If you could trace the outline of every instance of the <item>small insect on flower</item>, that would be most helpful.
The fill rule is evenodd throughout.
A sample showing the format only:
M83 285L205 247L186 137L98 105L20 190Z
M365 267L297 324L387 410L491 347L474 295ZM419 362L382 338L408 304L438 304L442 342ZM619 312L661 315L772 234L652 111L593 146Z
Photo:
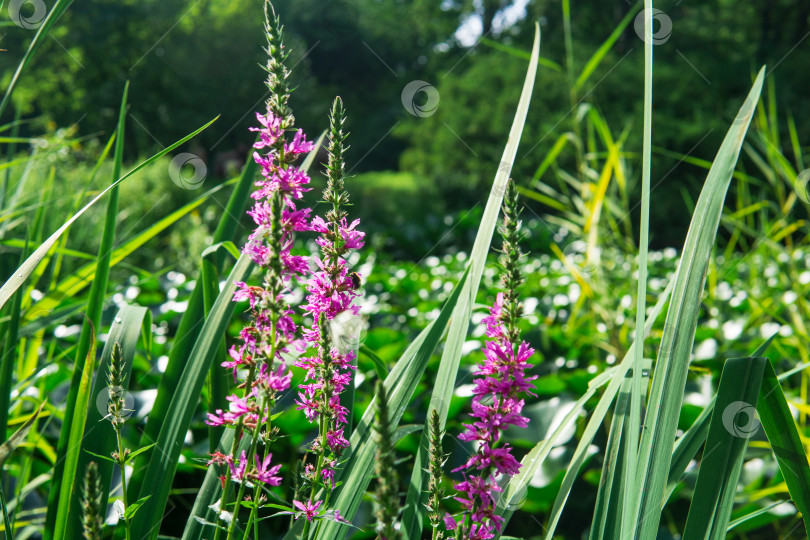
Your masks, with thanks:
M351 281L351 289L354 290L358 289L361 285L361 279L359 275L355 272L351 272L348 276L350 281Z

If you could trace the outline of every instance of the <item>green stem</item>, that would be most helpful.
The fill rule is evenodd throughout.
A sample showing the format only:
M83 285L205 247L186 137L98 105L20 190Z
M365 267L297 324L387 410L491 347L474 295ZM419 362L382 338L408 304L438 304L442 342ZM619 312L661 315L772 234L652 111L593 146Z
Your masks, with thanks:
M124 449L120 429L114 425L118 448L118 464L121 470L122 490L122 500L125 514L128 507L127 494L127 490L125 474L125 460ZM125 533L126 540L131 540L130 521L126 516L124 517Z
M239 486L239 490L235 502L233 517L230 524L228 532L227 540L231 540L235 531L238 519L238 515L243 497L247 480L246 476L257 447L259 433L260 430L258 421L253 433L250 447L244 465L245 471ZM268 399L264 398L259 413L259 418L266 408Z
M322 413L319 420L319 435L321 439L321 450L318 456L315 473L311 483L311 489L309 498L309 502L311 502L315 496L323 464L323 460L326 444L326 418ZM304 526L302 538L306 539L309 532L311 522L307 521Z
M237 422L235 434L230 452L230 456L235 456L241 438L243 426L243 417L240 417ZM220 503L220 510L224 511L228 502L230 494L231 482L230 474L226 474L225 482L223 488L223 494ZM246 382L245 389L250 388L255 377L255 365L250 368ZM214 540L219 540L222 529L217 527L215 531ZM217 517L217 522L222 521L218 512Z

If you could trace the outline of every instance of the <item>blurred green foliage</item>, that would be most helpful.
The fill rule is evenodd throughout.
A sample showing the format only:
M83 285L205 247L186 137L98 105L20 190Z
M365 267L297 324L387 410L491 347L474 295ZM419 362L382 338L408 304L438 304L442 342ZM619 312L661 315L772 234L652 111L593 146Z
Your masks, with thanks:
M572 103L569 92L570 77L575 75L633 6L587 0L572 4L572 73L548 65L567 66L561 7L557 1L459 0L432 1L280 0L274 3L284 19L294 85L299 87L293 98L299 125L312 135L325 128L326 106L339 93L347 104L353 146L347 157L354 172L401 169L436 187L438 201L450 211L465 209L481 199L480 189L497 169L500 157L491 142L505 138L526 64L495 45L527 50L534 21L539 21L543 32L542 57L552 62L541 65L536 92L514 173L518 182L526 186L541 158L559 134L572 130L578 104L596 106L614 128L631 127L628 149L640 149L641 87L642 43L630 23ZM202 0L190 4L180 0L97 0L73 3L14 96L24 118L48 119L63 127L78 121L82 135L107 131L113 124L121 88L127 78L133 82L127 148L131 159L176 138L218 113L223 117L189 149L207 162L214 178L224 177L229 164L245 159L251 138L247 130L264 95L261 21L256 0ZM672 35L655 49L653 129L657 146L710 159L750 82L754 66L768 63L781 102L790 103L800 141L810 137L810 102L803 98L802 62L810 46L806 33L810 4L798 0L760 1L741 4L728 0L714 0L694 5L679 3L658 5L672 24ZM683 190L694 194L703 179L700 170L657 154L653 162L654 203L672 216L666 224L652 222L655 245L677 245L688 222L688 213L680 211ZM434 115L416 118L403 107L401 91L411 80L422 80L436 88L441 99ZM0 56L4 85L34 32L9 24L1 45L10 50ZM574 163L574 151L561 155L562 163Z

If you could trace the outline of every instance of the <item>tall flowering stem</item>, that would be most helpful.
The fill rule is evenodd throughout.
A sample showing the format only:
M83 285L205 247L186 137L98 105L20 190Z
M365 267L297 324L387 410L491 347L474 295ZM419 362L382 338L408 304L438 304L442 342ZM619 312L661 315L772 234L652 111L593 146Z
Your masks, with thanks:
M108 418L111 422L115 433L117 450L112 453L112 457L119 466L121 472L122 490L122 502L124 510L123 520L125 525L125 540L131 540L131 517L126 517L126 509L128 508L126 474L126 465L130 450L124 447L123 438L121 432L126 419L127 413L123 388L124 376L124 368L123 353L120 345L117 341L113 346L110 362L108 377Z
M101 507L101 502L103 495L101 487L101 482L96 462L90 461L87 466L85 476L83 488L82 511L82 516L83 536L85 540L102 540L103 524L104 520Z
M271 465L272 454L267 449L277 438L277 429L272 427L270 413L279 395L289 388L292 375L285 364L284 354L301 345L288 301L291 280L303 281L309 273L308 258L291 254L295 232L309 230L309 209L296 207L296 202L308 190L309 176L293 164L300 154L311 151L313 146L299 129L289 141L288 132L292 130L294 118L288 104L290 92L287 82L289 72L284 64L288 54L284 49L280 22L268 1L265 5L265 26L268 56L266 85L270 91L265 114L257 114L259 139L254 145L253 159L261 166L261 177L252 196L254 204L248 212L256 226L242 250L263 270L264 278L261 287L238 282L233 301L249 301L251 322L240 331L240 344L233 346L222 366L232 371L235 382L243 378L236 387L242 391L227 397L230 404L229 410L209 414L208 424L236 429L236 434L230 454L213 453L209 464L220 466L223 489L219 518L228 525L228 540L234 536L240 507L245 500L251 509L246 536L263 501L262 486L277 486L281 484L280 465ZM244 431L250 432L249 451L235 455ZM237 491L232 514L227 510L231 502L231 489L234 485ZM253 487L252 497L246 499L246 488ZM259 444L265 447L260 457ZM218 527L215 538L220 538Z
M443 536L439 528L442 521L441 512L441 501L444 496L444 490L442 486L443 472L443 467L447 457L444 453L442 441L444 433L441 427L440 417L437 410L433 408L429 422L429 468L428 500L426 504L427 514L433 530L432 535L432 540L441 540Z
M460 520L446 514L445 523L448 529L457 529L462 538L476 540L493 538L501 530L503 519L495 514L496 495L504 490L499 486L519 471L521 466L512 454L508 444L498 447L501 434L509 425L526 428L529 420L521 415L525 395L533 395L531 382L537 376L526 376L525 371L531 367L528 361L534 351L526 342L520 341L518 323L524 309L518 298L518 289L524 280L519 269L521 254L519 247L521 222L516 188L510 179L503 205L503 218L500 230L503 240L500 262L502 269L501 279L503 292L499 293L488 317L484 319L488 340L484 348L485 362L477 367L471 416L474 422L467 424L458 439L475 443L478 449L463 466L457 468L452 472L463 472L464 480L453 485L459 494L454 498L462 504L463 511Z
M312 230L319 233L317 240L321 253L320 257L314 257L313 272L307 284L307 304L302 308L313 320L313 326L304 333L304 338L316 351L314 355L300 358L294 365L306 370L305 380L299 387L298 409L303 411L309 421L318 424L318 435L308 448L314 459L314 463L306 463L302 472L304 487L300 494L309 493L306 501L294 501L299 515L307 519L303 533L306 539L318 508L325 512L334 484L336 466L341 453L350 445L344 433L350 411L341 404L341 394L353 380L352 373L355 351L343 351L330 337L330 325L339 314L347 312L354 316L359 315L359 306L354 303L360 276L349 272L346 258L351 251L362 248L365 234L356 230L359 220L348 223L345 207L349 204L349 198L344 186L344 161L345 143L348 133L344 133L345 113L342 100L338 97L334 102L330 113L329 158L326 169L327 185L323 193L323 201L330 207L324 217L316 216L311 220ZM325 488L325 500L315 500L320 487Z
M377 403L374 428L377 433L377 453L375 463L375 471L377 478L376 494L378 507L376 514L377 522L378 540L398 540L400 536L399 532L394 528L399 506L399 483L395 465L395 459L388 406L388 399L383 381L379 379L376 384L376 391Z

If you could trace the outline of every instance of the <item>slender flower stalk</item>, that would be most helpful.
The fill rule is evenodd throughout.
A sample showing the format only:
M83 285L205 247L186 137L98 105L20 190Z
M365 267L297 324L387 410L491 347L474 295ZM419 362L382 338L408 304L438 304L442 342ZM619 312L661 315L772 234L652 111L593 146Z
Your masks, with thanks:
M120 344L116 342L113 346L108 377L108 417L114 429L117 443L117 450L112 453L112 457L118 465L121 471L122 489L123 517L125 528L125 538L130 540L131 536L130 518L126 513L128 506L127 496L126 465L131 450L124 447L122 434L121 432L126 419L125 396L123 389L124 369L123 353Z
M433 409L429 422L429 463L428 472L429 476L428 493L428 500L426 504L427 513L433 530L432 540L441 540L443 535L439 527L442 522L441 509L441 501L444 496L444 490L442 486L443 468L447 457L443 452L442 441L444 433L441 428L440 417L437 410Z
M311 221L312 229L320 234L316 241L320 247L321 257L313 257L313 272L307 284L307 303L302 309L313 319L313 326L304 333L304 338L317 352L313 355L300 358L294 365L305 370L305 380L299 387L297 408L303 411L308 420L318 425L318 435L308 448L315 461L305 465L302 472L303 484L301 494L309 493L306 501L293 501L297 509L307 520L303 533L305 539L310 531L310 524L318 515L314 510L320 508L325 512L331 492L335 485L335 469L341 454L350 445L344 432L350 410L341 404L341 393L352 383L354 351L343 351L333 340L329 331L331 322L341 313L359 314L359 306L354 303L360 277L355 273L350 273L346 258L351 251L361 248L364 243L364 233L356 230L359 220L348 223L345 207L349 204L349 198L344 186L344 163L345 141L349 133L344 133L345 113L342 101L339 97L334 100L330 116L329 159L326 169L327 185L323 193L323 200L329 207L325 217L315 216ZM321 501L314 500L320 488L325 488L325 499Z
M102 492L100 479L96 462L92 461L88 463L84 480L83 492L82 509L83 536L85 540L102 540L103 520L101 509Z
M398 514L399 502L398 476L395 469L393 444L388 407L388 401L383 382L378 380L376 386L377 408L376 406L374 428L377 433L377 453L375 463L375 471L377 478L376 495L378 506L376 514L377 522L378 540L394 540L400 537L399 531L395 530L395 522Z
M503 218L500 230L503 240L500 262L502 269L501 277L503 292L499 293L488 317L484 319L488 340L483 350L485 358L483 365L479 365L475 376L471 416L473 420L459 436L460 440L477 443L477 450L467 462L452 472L463 471L464 481L453 484L459 495L454 498L462 504L463 511L460 521L447 514L444 521L448 529L457 530L462 538L476 540L493 538L500 531L503 519L495 514L495 496L503 490L499 485L518 472L521 466L513 456L509 445L497 446L502 433L508 426L527 427L529 419L521 415L525 395L533 396L530 382L537 376L525 376L525 370L531 367L528 361L534 351L526 342L520 341L518 323L524 309L518 298L518 289L524 280L518 267L521 256L519 247L521 222L516 188L510 179L503 205Z
M288 55L283 44L283 28L270 3L265 2L265 27L268 59L266 84L270 92L265 114L257 114L259 139L254 145L253 159L261 166L261 177L253 194L254 204L248 212L256 226L242 250L263 270L264 278L261 287L238 282L233 301L248 301L252 321L240 331L240 344L232 347L222 366L232 371L241 393L228 396L229 410L209 414L208 424L234 428L236 432L230 454L213 453L209 463L220 467L223 491L218 518L228 526L228 539L233 538L239 518L239 507L248 499L251 510L245 537L257 520L258 507L265 501L261 487L281 485L280 465L271 466L272 454L268 449L278 436L277 429L271 425L271 412L280 394L289 388L292 376L285 364L283 355L303 346L292 318L293 311L288 302L291 280L303 281L309 274L308 258L292 254L295 232L310 230L308 208L298 208L297 202L308 189L310 179L306 173L293 164L301 154L310 152L314 147L299 128L289 140L287 133L293 129L294 117L288 103L290 91L287 81L289 73L284 63ZM249 450L235 456L243 431L251 433ZM231 487L236 487L236 497L231 500ZM232 518L227 509L233 503ZM219 539L220 531L218 527L214 538ZM247 494L248 487L252 488L252 495Z

